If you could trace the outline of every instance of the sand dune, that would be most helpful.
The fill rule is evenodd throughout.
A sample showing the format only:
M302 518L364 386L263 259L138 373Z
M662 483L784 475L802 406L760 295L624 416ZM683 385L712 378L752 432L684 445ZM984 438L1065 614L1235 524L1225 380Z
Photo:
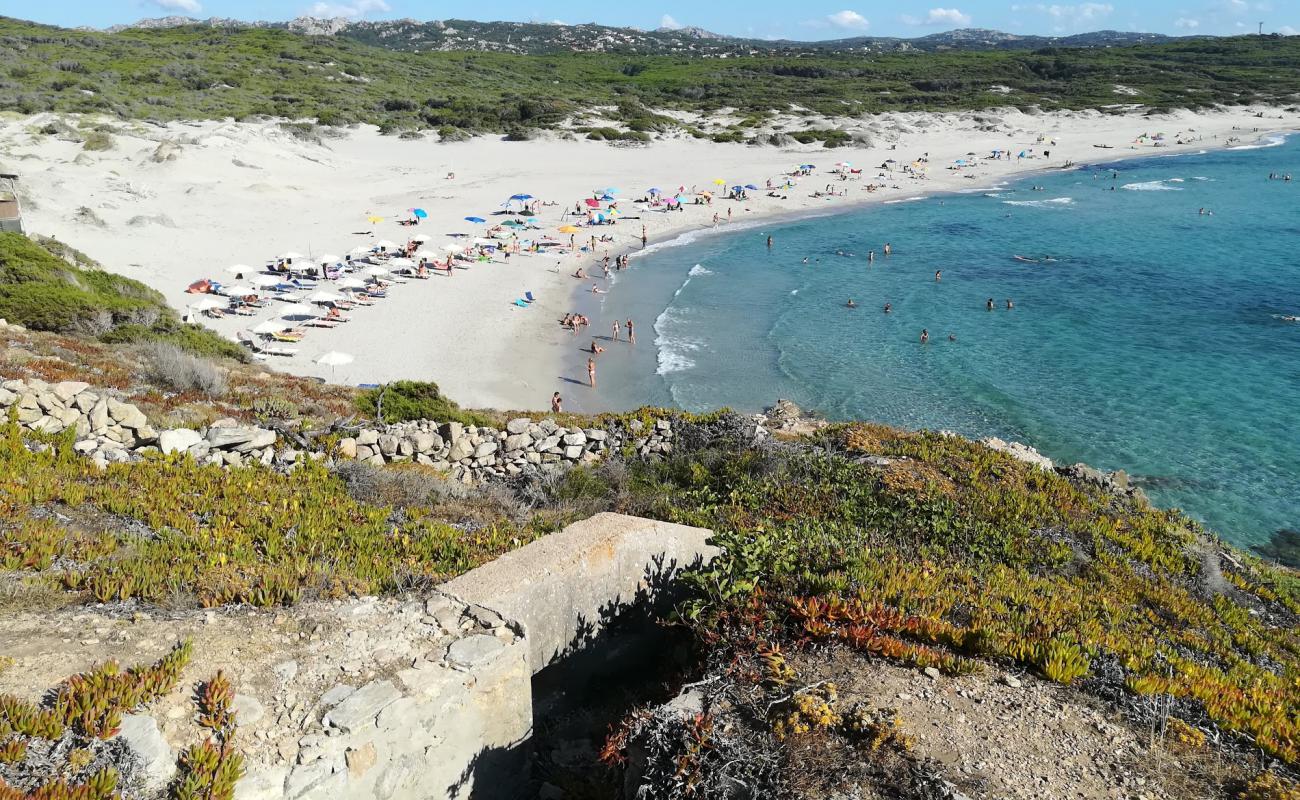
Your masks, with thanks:
M539 215L544 230L554 234L564 212L599 187L618 186L624 199L640 198L648 187L709 186L714 179L759 185L809 160L823 168L778 200L753 191L751 200L690 207L680 213L648 212L595 232L615 235L610 255L639 250L642 223L653 240L710 225L714 211L738 221L984 185L1028 171L1152 152L1149 144L1133 144L1143 132L1198 138L1191 144L1161 148L1161 153L1221 146L1230 135L1254 139L1252 131L1300 128L1300 114L1269 110L1264 120L1245 110L1148 116L1073 112L1030 114L1014 110L952 114L894 114L853 123L872 145L831 150L815 146L749 147L678 138L638 148L556 138L507 143L491 137L449 144L382 137L374 128L360 128L315 142L287 132L275 123L122 124L113 150L85 153L79 144L36 133L48 116L0 121L0 165L21 174L30 231L56 236L100 260L107 268L151 284L182 312L194 298L184 288L199 278L229 279L223 269L239 262L257 267L288 249L308 254L341 253L383 238L401 242L414 233L430 234L432 249L450 241L447 233L479 231L465 216L491 217L511 194L525 192L554 203ZM556 384L562 350L572 345L556 325L580 284L570 276L581 259L526 255L396 287L391 297L334 330L312 330L295 358L276 360L275 368L355 384L410 378L436 380L452 397L468 405L520 408L543 408ZM986 162L971 170L947 170L956 159L997 149L1051 151L1050 158ZM877 175L884 159L907 161L929 154L928 179ZM841 159L865 168L862 182L835 182L825 172ZM335 371L312 362L329 349L352 353L356 361ZM229 337L271 314L260 317L204 321ZM431 214L418 229L396 225L415 206ZM829 183L848 192L846 197L811 198ZM522 310L511 301L531 290L541 302ZM869 195L862 186L872 180L894 186ZM372 214L386 219L375 226L366 221Z

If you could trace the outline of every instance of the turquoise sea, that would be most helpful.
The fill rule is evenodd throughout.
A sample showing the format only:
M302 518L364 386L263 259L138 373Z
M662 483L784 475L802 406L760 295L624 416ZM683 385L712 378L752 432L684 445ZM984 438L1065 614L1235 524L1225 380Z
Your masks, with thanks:
M593 317L595 333L607 335L612 318L636 320L638 345L615 344L600 360L599 405L623 409L655 403L699 411L723 406L755 411L783 396L834 419L869 419L910 428L948 429L975 437L995 435L1028 443L1059 462L1083 462L1136 475L1157 504L1180 507L1235 544L1263 543L1280 528L1300 528L1300 326L1281 317L1300 314L1300 181L1268 181L1269 172L1300 174L1300 136L1272 136L1249 148L1127 160L1035 176L996 188L889 203L837 214L691 237L652 247L619 275Z

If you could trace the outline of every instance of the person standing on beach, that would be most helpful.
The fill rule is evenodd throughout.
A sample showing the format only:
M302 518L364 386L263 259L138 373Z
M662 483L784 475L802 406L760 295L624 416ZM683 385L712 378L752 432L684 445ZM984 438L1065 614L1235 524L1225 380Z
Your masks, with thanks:
M620 341L620 324L618 320L615 320L612 325L612 337L613 341Z
M641 242L643 249L647 244L648 239L647 235L646 226L643 224L641 227Z
M587 363L587 369L589 377L589 386L594 389L596 386L596 366L594 357L589 357Z
M635 343L635 336L633 322L630 318L626 322L626 328L629 344L634 345Z
M562 398L559 392L555 391L551 399L551 412L557 414L562 413Z

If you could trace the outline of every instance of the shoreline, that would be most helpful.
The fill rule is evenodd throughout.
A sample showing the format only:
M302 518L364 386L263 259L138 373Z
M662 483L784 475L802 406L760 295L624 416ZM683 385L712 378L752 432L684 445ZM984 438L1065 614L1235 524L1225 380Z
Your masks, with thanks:
M979 190L1042 172L1101 163L1093 143L1111 143L1106 162L1219 149L1230 135L1256 138L1300 128L1300 114L1252 107L1148 116L1094 112L893 113L873 118L889 132L871 146L762 148L671 138L638 149L556 139L509 143L487 138L452 144L392 140L365 126L317 143L303 142L273 123L177 123L156 127L122 122L112 151L88 153L76 144L33 132L50 114L0 122L0 163L21 174L29 230L58 238L98 259L106 268L158 288L181 313L193 298L183 288L198 278L224 278L228 264L258 265L286 250L341 253L358 244L428 232L435 248L451 232L476 232L462 217L489 214L509 195L522 191L555 203L540 210L536 234L551 233L566 220L559 215L596 186L622 186L625 201L640 197L648 186L711 186L714 178L757 185L811 160L823 168L772 201L761 189L743 203L716 199L711 207L687 204L682 212L625 211L629 219L597 231L615 240L593 254L523 255L399 287L375 309L358 309L353 321L336 330L312 330L296 357L267 363L268 368L350 384L431 379L462 406L523 410L545 408L553 391L562 389L568 410L601 410L601 395L585 389L585 359L575 348L589 343L557 326L564 312L600 306L586 282L565 284L576 267L592 265L605 251L640 258L640 223L647 225L647 248L658 250L684 238L839 214L914 197ZM967 153L993 150L1051 150L1050 160L975 161L974 173L943 168ZM897 170L885 171L884 188L869 194L858 190L878 178L884 160L920 157L929 155L928 179L910 179ZM1137 133L1186 131L1200 139L1178 147L1131 146ZM355 354L356 363L334 370L314 365L313 358L330 349ZM860 180L839 182L824 169L839 159L863 166ZM416 230L398 227L395 220L414 205L426 208L430 217ZM229 338L258 320L202 320ZM824 200L809 196L827 183L849 194ZM731 207L736 221L712 226L707 216ZM529 290L538 300L525 310L512 303ZM639 327L649 347L651 322L642 319ZM606 323L590 313L598 336ZM369 214L384 218L378 225L363 222ZM176 155L159 159L165 145Z
M901 204L951 195L969 194L1030 180L1036 175L1077 171L1146 158L1170 158L1205 154L1209 152L1254 149L1273 146L1259 143L1271 136L1289 137L1300 134L1299 126L1292 128L1282 128L1259 131L1249 144L1229 144L1213 145L1165 153L1145 151L1103 160L1082 161L1066 166L1032 168L1014 175L980 176L963 189L945 188L926 189L919 194L905 198L870 196L847 200L847 204L831 209L799 208L759 212L752 218L736 223L669 229L648 240L645 250L635 250L630 253L630 261L635 262L652 248L654 252L695 242L701 237L724 236L769 225L782 226L813 219L851 214L879 205ZM603 328L595 327L602 303L588 290L576 285L571 294L571 309L593 318L592 334L603 335ZM588 351L580 348L577 353L570 352L561 364L561 379L585 376ZM607 412L623 405L588 401L580 403L572 409L585 413ZM760 412L763 408L745 409L745 413ZM586 334L575 338L578 342L585 341ZM653 334L654 330L652 321L647 328ZM657 348L651 338L649 346Z

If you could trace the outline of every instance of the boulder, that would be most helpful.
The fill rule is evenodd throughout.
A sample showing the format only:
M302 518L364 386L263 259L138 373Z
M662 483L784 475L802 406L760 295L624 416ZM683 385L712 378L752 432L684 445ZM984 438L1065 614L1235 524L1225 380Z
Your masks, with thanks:
M530 446L532 442L532 438L525 433L508 435L505 441L504 448L507 452L513 452L523 450Z
M391 681L384 680L370 683L350 695L327 714L323 721L326 727L335 727L346 733L351 733L373 725L376 717L380 711L403 696Z
M531 420L524 418L517 418L509 421L506 426L506 433L513 435L518 435L527 433L532 424Z
M65 403L69 402L76 396L89 387L89 384L81 381L64 381L55 384L51 387L51 391Z
M362 446L372 446L377 444L379 440L379 435L377 431L365 429L359 432L356 437L356 444Z
M241 453L247 453L254 450L260 450L274 445L277 437L274 431L253 427L224 427L220 428L210 428L207 433L206 438L212 449L231 450Z
M147 426L148 422L144 414L133 405L125 403L109 398L107 402L109 417L115 422L125 428L135 430Z
M581 446L586 444L587 437L580 431L564 435L562 441L567 446Z
M387 456L396 454L398 447L399 441L396 436L386 434L378 437L378 445L380 452Z
M478 445L475 449L473 454L476 459L484 458L497 452L499 445L494 441L487 441Z
M469 438L463 436L452 441L450 450L447 456L447 460L453 462L458 462L470 457L473 453L475 449Z
M146 788L150 793L159 792L168 785L176 771L176 756L164 738L155 719L147 714L129 714L122 717L117 738L123 742L142 769L140 773Z
M462 437L464 433L464 427L461 423L455 422L449 422L440 426L439 431L440 435L446 440L454 443Z
M358 452L358 444L355 438L344 438L339 441L338 447L340 456L345 458L352 459L357 458Z

